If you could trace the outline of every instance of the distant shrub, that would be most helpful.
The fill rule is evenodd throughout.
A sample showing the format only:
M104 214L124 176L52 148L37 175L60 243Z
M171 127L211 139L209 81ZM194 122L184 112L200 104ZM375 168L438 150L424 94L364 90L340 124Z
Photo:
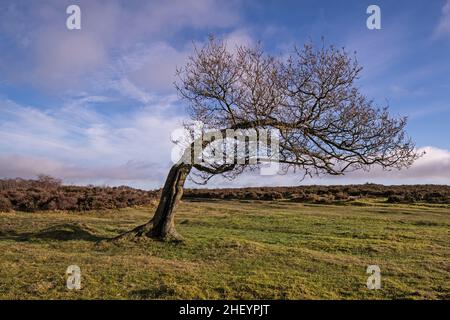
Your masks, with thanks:
M18 210L22 211L53 210L81 211L122 208L153 204L158 201L160 190L147 191L131 188L126 186L112 187L84 186L63 186L59 180L46 176L41 176L38 180L9 179L0 180L0 211ZM326 204L339 201L356 200L365 197L385 197L389 203L410 203L421 202L441 204L450 204L450 186L440 185L409 185L387 186L372 184L363 185L305 186L283 187L232 188L220 189L186 189L182 197L186 198L253 200L264 200L268 201L287 200L295 202L316 203L322 203Z
M67 186L63 186L59 180L48 176L41 176L36 180L12 179L0 180L0 211L5 211L14 210L31 212L41 210L63 210L78 211L122 208L143 205L152 204L158 195L158 191L146 191L123 186L121 187Z
M261 197L262 200L269 200L273 201L274 200L278 200L283 198L282 194L279 192L267 192L262 194Z
M363 185L350 185L318 186L312 185L308 186L286 187L271 187L224 189L187 189L183 196L186 198L205 198L251 200L280 200L284 199L296 202L329 203L336 201L356 200L362 198L388 198L388 201L394 203L413 203L417 202L440 203L450 203L450 186L436 185L409 185L387 186L367 183Z
M424 199L426 202L433 203L448 203L449 198L439 192L429 192L424 195Z
M329 204L333 203L333 196L327 195L329 194L324 194L323 196L319 196L318 198L314 200L314 203L323 204Z
M11 203L9 199L1 195L0 196L0 212L8 212L12 210L13 208Z
M61 210L73 211L78 210L78 200L76 197L67 195L68 194L61 194L56 198L57 208Z
M338 201L346 200L350 198L349 197L346 193L342 192L338 192L334 195L334 199Z
M395 195L390 195L387 200L388 203L399 203L403 202L403 198L401 196Z
M408 203L412 203L419 202L423 199L422 198L421 194L415 191L413 192L406 192L404 195L404 201Z
M351 196L359 196L361 195L361 191L359 189L353 188L349 188L348 190L347 188L347 193Z
M254 192L244 192L244 196L243 196L245 200L255 200L257 198L257 194Z

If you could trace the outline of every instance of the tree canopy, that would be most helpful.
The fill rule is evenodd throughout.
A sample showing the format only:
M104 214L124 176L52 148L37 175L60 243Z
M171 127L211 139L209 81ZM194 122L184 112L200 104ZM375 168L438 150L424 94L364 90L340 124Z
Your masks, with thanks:
M346 50L324 45L318 48L309 43L300 48L294 48L289 56L274 56L264 52L260 45L249 47L243 45L231 50L224 42L211 37L208 43L194 53L184 67L178 70L178 80L176 86L182 98L186 101L191 119L203 123L206 129L211 131L228 129L251 130L271 129L279 132L279 153L277 158L283 173L293 169L310 176L323 174L338 175L357 169L367 170L376 165L386 168L401 168L410 166L418 156L414 144L405 132L406 117L397 118L390 116L387 106L380 108L364 95L355 83L362 69L354 55L349 54ZM253 170L255 165L238 163L226 164L219 162L192 166L197 169L196 175L206 181L212 176L218 174L234 177L248 168ZM209 143L204 141L204 148ZM241 154L241 158L249 154Z

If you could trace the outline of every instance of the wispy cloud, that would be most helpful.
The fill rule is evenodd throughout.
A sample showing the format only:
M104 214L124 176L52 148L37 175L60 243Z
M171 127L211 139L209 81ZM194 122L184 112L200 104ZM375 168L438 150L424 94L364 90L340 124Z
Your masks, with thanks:
M68 31L65 26L65 10L70 1L59 1L33 2L19 1L0 4L0 23L2 34L0 49L3 53L0 63L1 77L6 77L9 82L14 81L36 85L48 90L61 91L90 88L97 85L99 81L110 76L123 56L144 53L146 58L142 67L133 71L129 80L142 87L143 83L155 90L164 89L171 80L168 74L173 74L173 65L185 55L165 42L175 36L181 31L203 28L228 28L236 26L240 19L235 1L223 2L216 0L135 1L131 4L127 1L96 1L82 0L77 2L82 11L82 30ZM146 51L139 50L144 46ZM158 73L159 81L155 80Z
M450 0L446 0L446 1L443 6L441 12L441 16L438 24L435 31L435 36L439 37L442 36L450 36Z
M172 144L170 137L171 132L180 126L183 120L182 116L165 117L158 112L160 106L154 105L128 110L125 117L122 113L107 115L97 112L91 105L92 101L104 101L99 97L83 97L60 108L41 110L35 107L19 105L10 101L0 101L0 116L2 123L0 130L0 139L2 143L1 153L3 160L0 166L0 176L9 177L13 174L19 176L28 176L39 173L55 174L63 178L77 178L84 179L107 178L114 179L147 177L141 174L142 168L137 171L136 164L152 164L157 168L161 166L168 167L170 163L170 155ZM122 175L111 174L116 168ZM168 108L177 108L177 106L169 104Z
M43 111L33 107L19 105L9 101L1 101L0 106L0 115L4 120L0 129L0 138L2 142L2 151L0 155L0 177L32 177L42 173L48 174L61 178L70 183L80 183L109 184L113 185L126 184L146 188L155 188L161 185L170 166L170 153L173 146L170 140L170 133L181 124L183 117L164 118L156 112L157 106L136 109L125 118L119 114L115 116L105 116L90 108L90 103L106 101L104 97L83 97L66 104L61 109ZM271 176L264 176L245 174L235 181L231 182L218 178L211 181L210 186L224 186L293 185L303 183L328 184L373 182L388 183L450 183L450 151L430 146L417 150L426 152L425 156L416 161L410 169L398 171L386 171L376 168L368 172L362 171L354 172L342 177L325 177L301 181L300 176L294 174Z
M245 174L233 181L224 180L219 177L212 179L208 186L211 187L233 187L266 186L284 186L304 184L320 184L324 185L347 184L373 183L390 184L421 184L425 183L440 184L450 184L450 150L447 150L428 146L430 147L419 148L418 152L427 152L424 156L416 161L409 169L386 171L378 167L373 168L369 171L354 171L342 176L325 176L302 179L303 175L300 171L296 174L291 172L284 175L262 176L257 173Z
M161 165L149 162L139 162L131 160L121 165L99 166L83 166L51 160L43 157L35 157L16 155L0 155L0 174L2 177L11 178L21 177L26 178L34 178L40 174L46 174L63 179L66 181L81 181L85 183L93 181L103 181L108 180L116 184L123 180L134 181L138 181L145 180L159 184L166 172L165 168L161 171Z
M436 183L450 184L450 151L430 146L427 147L419 148L418 153L425 152L424 156L418 159L409 169L385 171L379 168L375 168L369 172L360 171L349 174L348 178L373 179L396 180L400 182L411 183L426 183L432 181Z

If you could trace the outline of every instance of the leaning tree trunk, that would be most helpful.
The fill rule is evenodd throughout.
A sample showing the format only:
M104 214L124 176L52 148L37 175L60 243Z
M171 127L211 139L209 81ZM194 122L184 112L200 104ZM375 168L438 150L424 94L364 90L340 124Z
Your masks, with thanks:
M176 207L182 197L184 184L187 177L191 169L191 166L183 163L177 163L171 168L162 191L159 204L153 217L150 221L143 225L139 226L132 230L116 237L114 240L127 239L131 240L136 238L145 237L166 241L181 241L182 237L176 232L174 225L174 216Z

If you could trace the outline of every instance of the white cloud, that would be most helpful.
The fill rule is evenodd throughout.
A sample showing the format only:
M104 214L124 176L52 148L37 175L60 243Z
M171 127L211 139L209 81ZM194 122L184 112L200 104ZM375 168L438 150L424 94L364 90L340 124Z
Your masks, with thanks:
M165 41L175 38L178 44L185 41L178 38L183 31L204 28L234 28L240 20L236 1L223 2L216 0L135 1L96 1L82 0L77 3L81 8L82 18L82 30L67 30L65 26L66 15L65 10L70 1L52 1L33 3L26 1L18 1L8 4L0 5L0 25L3 37L8 40L1 44L2 58L0 62L0 69L8 81L20 81L57 92L69 90L81 90L92 87L109 85L112 76L117 76L118 62L125 56L139 55L141 67L129 71L129 81L146 90L166 90L171 85L176 63L181 62L187 52L170 47Z
M191 52L192 48L191 46L185 49L178 50L164 42L156 42L133 51L129 54L125 54L116 64L117 71L121 76L127 78L121 80L129 87L130 85L139 90L148 92L153 91L164 94L172 92L174 88L173 83L175 80L176 68L184 65L188 56Z
M441 11L442 11L441 17L435 31L435 36L440 37L438 36L450 35L450 0L447 0L444 4Z
M385 171L379 168L375 168L369 172L360 171L349 174L349 178L366 179L381 179L409 183L439 183L450 184L450 151L430 146L417 149L418 153L425 152L424 156L415 161L415 162L409 169Z
M87 75L91 75L95 72L107 66L108 56L107 48L93 35L89 33L75 33L62 30L55 31L51 30L40 35L35 48L35 66L30 75L30 79L35 83L39 85L43 85L47 88L63 89L67 88L82 87L81 79Z
M171 165L170 155L173 145L170 139L171 132L180 126L185 119L181 116L167 117L160 111L177 110L171 99L151 102L144 107L110 115L101 114L91 107L93 103L110 102L108 98L97 96L84 96L67 102L62 108L43 111L29 106L22 106L9 101L0 101L0 116L3 120L0 129L0 139L2 143L2 150L0 156L0 177L31 177L43 172L71 181L82 183L99 182L113 184L121 184L126 182L133 185L156 187L163 183L166 172ZM374 167L370 172L361 171L353 172L341 177L326 177L302 180L301 176L292 174L272 176L244 175L232 182L215 179L208 186L249 186L267 185L328 184L375 182L382 183L450 183L450 151L430 146L418 149L427 153L416 161L410 169L386 171Z
M225 36L224 40L227 46L227 49L233 51L238 47L241 46L251 46L255 44L255 42L247 30L242 29L238 29L230 33Z
M48 174L61 178L70 183L119 185L124 184L146 188L156 188L161 186L171 164L170 153L173 146L170 140L170 133L182 123L183 118L178 116L167 118L158 113L159 105L149 105L143 108L137 108L126 115L121 114L106 116L97 112L90 107L92 103L109 102L106 97L81 97L66 104L60 109L42 111L36 108L18 105L9 101L0 102L0 116L4 119L0 131L2 150L0 154L0 177L21 177L30 178L42 173ZM341 177L325 177L302 180L300 174L265 176L245 174L231 182L218 178L212 180L208 187L276 186L306 184L340 184L374 182L379 183L433 183L450 184L450 151L430 146L418 149L427 153L417 161L409 170L384 171L376 167L369 172L361 171L353 172ZM160 102L166 107L175 108L169 100Z
M136 85L126 78L123 78L117 81L113 81L113 83L112 87L116 89L122 96L131 98L140 102L144 104L149 104L152 100L152 95L148 92L140 88Z
M19 177L32 179L41 174L45 174L60 178L66 183L96 184L97 185L117 185L130 184L134 186L149 188L159 188L167 172L166 168L154 163L146 162L129 161L123 164L106 166L83 166L51 160L43 157L34 157L18 155L0 155L0 176L3 178L14 178Z
M170 137L171 132L182 124L183 119L182 115L167 118L159 112L160 107L157 103L120 113L108 115L97 112L92 108L91 103L105 101L100 97L83 97L60 108L43 110L27 106L23 106L7 101L0 101L0 116L2 123L0 130L0 139L2 143L1 153L3 160L0 166L0 176L5 177L33 175L39 173L49 173L63 178L96 179L118 179L133 178L138 179L144 169L152 172L152 168L169 167L172 144ZM167 104L164 109L177 107L164 100L160 104ZM136 164L145 164L144 168Z
M450 184L450 150L428 146L416 150L420 153L424 151L427 153L424 156L416 161L409 169L386 171L379 168L374 168L369 171L355 171L342 176L325 176L302 179L302 173L295 174L291 173L285 175L263 176L256 173L242 175L233 181L225 181L219 178L213 178L207 187L239 187L262 186L286 186L304 184L320 184L325 185L348 184L358 184L368 182L386 184L422 184L426 183L435 184Z
M422 157L415 161L411 168L399 170L394 169L389 171L376 167L368 172L364 171L356 171L348 174L344 179L349 179L373 181L389 181L392 183L435 183L450 184L450 151L430 146L428 146L416 149L418 153L426 152ZM338 180L342 178L334 178L334 180Z
M182 33L193 29L204 28L214 30L234 30L240 19L236 9L236 1L224 2L216 0L137 1L132 3L116 0L106 2L79 0L82 13L82 31L68 31L65 27L65 8L69 2L52 0L37 4L19 1L0 6L0 26L5 26L1 33L9 40L0 46L6 46L0 62L0 83L6 79L8 83L32 85L42 92L54 98L62 98L63 105L51 108L20 105L8 100L0 100L0 138L2 142L0 153L0 176L7 177L19 176L30 177L40 173L46 173L69 180L79 179L80 183L110 179L111 184L118 180L134 179L132 185L142 177L153 178L142 171L170 167L170 133L182 124L185 110L178 110L173 89L176 67L184 65L187 56L191 53L192 43L182 39ZM250 43L251 39L246 32L232 31L227 39L232 45ZM115 108L125 100L128 104L121 110L95 111L107 108ZM137 106L126 107L136 101L140 102Z

